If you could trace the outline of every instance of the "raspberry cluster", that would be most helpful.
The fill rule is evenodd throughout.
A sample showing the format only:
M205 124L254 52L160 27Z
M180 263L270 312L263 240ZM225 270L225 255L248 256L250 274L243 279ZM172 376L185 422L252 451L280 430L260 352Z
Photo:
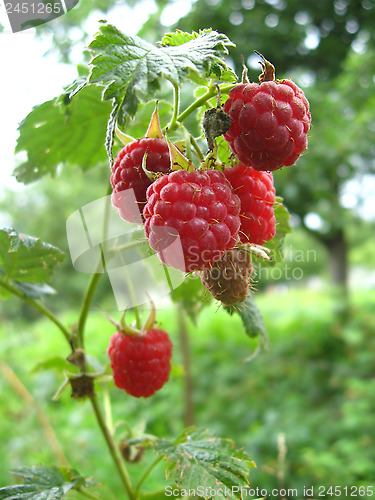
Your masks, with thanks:
M132 210L122 198L123 193L132 189L136 198L138 221L140 212L149 244L163 263L185 272L200 271L202 282L212 295L228 305L243 301L248 292L251 263L244 249L256 251L251 245L263 245L276 235L276 221L274 209L276 197L272 171L294 164L307 147L307 137L311 122L309 104L302 90L292 80L274 80L274 66L262 57L263 72L259 78L260 83L249 83L243 76L243 83L233 86L222 109L218 91L218 106L204 113L203 128L210 152L197 169L174 145L164 140L156 109L145 138L132 141L121 150L112 168L111 183L113 188L112 202L124 220L134 221L134 201ZM224 168L218 163L216 138L222 134L234 154L232 165ZM216 271L217 278L213 278L211 271Z

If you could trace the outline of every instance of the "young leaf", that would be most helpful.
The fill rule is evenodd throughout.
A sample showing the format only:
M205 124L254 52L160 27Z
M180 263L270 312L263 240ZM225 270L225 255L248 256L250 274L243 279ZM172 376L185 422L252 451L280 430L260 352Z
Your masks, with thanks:
M7 486L0 489L0 500L46 500L50 499L57 500L64 497L71 489L82 486L86 483L85 479L76 471L63 468L38 466L32 467L22 467L10 471L11 474L23 480L22 484Z
M262 318L261 314L254 300L252 291L250 292L245 300L240 305L240 307L226 306L223 308L231 315L237 313L241 318L247 335L252 338L258 337L262 338L268 342L268 336L265 325Z
M224 82L236 82L237 76L231 67L226 64L224 58L228 51L228 47L235 47L234 43L230 41L228 37L211 29L205 29L198 32L187 33L177 29L175 33L169 33L164 35L160 43L162 47L179 47L178 50L185 49L185 54L187 58L192 60L195 65L202 68L202 75L198 72L194 72L189 76L195 83L205 85L207 77L211 76ZM204 61L205 55L212 58L211 67L207 66L208 61ZM215 51L217 57L212 57L210 51ZM170 53L173 54L172 48Z
M16 148L16 152L24 151L27 155L27 160L16 168L14 172L17 180L26 184L37 180L47 174L55 174L58 165L79 166L85 171L107 160L104 146L108 116L111 110L111 104L101 102L100 89L94 86L83 87L72 101L69 93L35 107L21 123L19 127L20 134Z
M118 30L115 26L105 23L101 27L89 46L93 54L89 83L95 83L104 86L103 99L106 100L114 98L120 107L132 116L136 113L136 98L141 96L148 101L160 87L161 78L165 78L176 85L180 85L186 77L207 85L207 78L212 77L229 81L235 81L236 77L226 64L224 59L229 47L234 44L224 35L211 30L206 30L191 35L187 34L171 34L164 38L158 47L136 36L129 36Z
M285 235L291 232L290 221L290 215L287 209L283 203L283 199L281 197L277 197L274 206L274 211L276 219L276 233L274 237L263 245L272 250L276 250L282 247Z
M171 291L171 297L174 302L180 302L184 310L193 322L195 324L197 324L197 319L200 312L204 307L210 304L211 295L207 293L205 289L202 285L199 277L194 279L190 275L176 288Z
M0 265L4 274L4 280L12 280L24 283L42 283L50 281L55 266L64 259L64 253L57 248L36 238L30 236L22 235L11 229L0 229Z
M169 463L166 470L167 479L175 481L179 488L188 490L199 485L205 488L217 490L219 486L229 488L236 487L249 487L248 477L250 469L255 465L244 451L236 449L232 440L214 437L208 430L200 429L187 429L175 443L165 440L158 441L155 448L156 452L164 456Z

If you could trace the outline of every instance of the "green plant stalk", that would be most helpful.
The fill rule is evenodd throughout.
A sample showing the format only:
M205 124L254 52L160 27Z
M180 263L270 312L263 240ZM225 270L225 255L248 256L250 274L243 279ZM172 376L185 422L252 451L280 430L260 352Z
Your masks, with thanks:
M108 384L107 383L102 385L103 393L103 399L105 414L105 419L107 427L111 433L112 435L113 433L113 424L112 413L111 402L108 388Z
M102 275L100 272L92 274L86 291L84 296L78 322L78 347L84 349L84 334L87 317L92 303L95 292L99 282Z
M179 86L175 83L173 83L174 97L174 107L172 119L167 127L168 130L173 130L176 128L179 110L180 104L180 91Z
M190 139L191 143L196 151L199 157L202 161L204 160L204 156L196 140L193 136L190 136Z
M141 317L138 306L137 307L136 292L133 283L131 279L127 270L126 265L121 256L121 260L124 265L123 265L122 269L125 275L125 278L128 285L131 298L132 306L132 308L134 311L136 322L136 327L140 330L142 326Z
M157 464L162 460L163 456L160 455L153 461L145 471L142 476L138 482L138 483L135 490L135 495L136 499L139 499L140 488L143 483L148 476Z
M94 273L91 277L86 291L83 300L79 316L78 325L78 346L84 349L84 335L86 322L87 318L93 299L95 292L101 277L103 273ZM98 263L97 268L98 270L100 266L105 264L103 258L104 246L106 245L108 237L108 222L110 211L110 204L108 199L105 206L103 226L103 234L102 236L103 246L101 254L102 256L100 261ZM106 195L107 197L111 194L112 190L111 184L110 186L109 184Z
M178 122L182 122L192 113L201 106L205 104L206 102L217 94L217 90L215 86L213 86L208 89L208 91L195 101L178 116L177 119ZM229 85L223 85L220 89L221 94L227 94L236 84L231 84Z
M61 322L55 315L55 314L46 307L41 303L25 295L13 285L9 282L6 283L0 280L0 286L1 286L16 296L36 309L42 314L52 321L59 329L63 334L69 345L70 345L71 333Z
M117 447L106 425L100 408L97 399L94 394L90 399L94 412L96 418L105 440L113 460L122 483L129 499L134 500L136 499L132 483L126 467L124 463Z
M76 492L77 490L81 495L87 497L85 498L89 498L93 500L101 500L101 498L84 490L81 488L76 488Z

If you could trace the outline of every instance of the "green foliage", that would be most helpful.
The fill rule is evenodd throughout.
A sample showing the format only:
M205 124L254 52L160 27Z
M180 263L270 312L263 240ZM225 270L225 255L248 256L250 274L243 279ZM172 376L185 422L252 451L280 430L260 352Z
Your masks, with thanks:
M262 470L258 473L263 483L276 487L279 474L276 445L278 436L286 432L289 451L288 464L283 464L285 480L297 485L344 479L355 484L370 476L373 459L371 427L365 416L373 413L373 406L366 396L375 392L368 374L372 371L371 344L372 322L353 319L345 325L341 324L320 296L311 310L301 303L299 293L290 294L286 303L279 298L261 297L264 320L250 293L243 306L215 314L212 301L203 312L202 288L198 280L189 280L173 293L174 298L196 323L190 330L194 355L193 377L196 388L194 400L197 421L223 431L230 439L217 438L208 431L187 429L176 442L173 437L181 433L183 408L181 395L184 371L176 354L171 384L149 401L126 399L127 440L143 417L148 419L148 432L166 437L157 441L156 450L167 462L167 477L181 488L248 486L247 476L253 464L245 451L235 449L232 438L237 438L276 474L271 478ZM237 77L227 64L228 48L234 44L224 35L212 30L167 33L157 45L123 33L104 22L89 47L93 56L88 77L80 77L58 98L35 108L21 124L17 151L27 153L27 161L15 169L18 180L27 183L49 174L56 175L60 165L87 170L105 161L104 143L111 159L115 125L126 126L126 132L142 136L158 90L162 96L164 79L172 83L176 100L174 107L162 99L160 108L163 125L174 133L181 132L179 117L191 114L199 118L206 106L216 105L213 81L234 82ZM344 120L335 112L342 102L351 101L350 89L359 68L371 84L373 66L354 56L344 68L344 73L334 81L320 82L311 91L312 105L321 111L321 118L314 122L317 132L311 142L311 154L301 159L304 169L286 169L275 175L289 206L303 219L307 210L317 209L334 230L345 226L339 198L341 184L353 174L355 165L350 164L346 174L340 177L338 168L352 154L352 144L356 143L363 158L368 157L372 141L359 139L361 131L371 126L371 111L374 105L372 92L363 92L364 102L354 97ZM44 281L49 281L55 264L63 258L58 249L33 238L2 230L0 234L0 284L10 292L36 298L52 291ZM64 393L52 410L59 419L59 430L70 445L69 451L78 463L83 455L77 443L85 441L94 462L117 492L120 481L112 478L113 467L102 463L103 443L97 440L92 421L84 404L67 419L68 398ZM24 478L24 484L0 489L1 498L60 498L69 491L88 485L81 475L56 468L35 467L15 470L15 474ZM32 354L33 364L38 360L32 376L40 382L38 401L49 399L55 391L57 379L68 363L61 356L50 357L56 347L48 334L46 344ZM108 367L106 352L109 334L108 323L91 315L86 332L87 366L104 372ZM12 361L29 380L30 352L22 342L29 333L29 326L17 324L14 328L18 336L5 335L5 347ZM112 422L107 381L105 377L95 381L97 393L104 398L106 416L101 421L99 405L95 412L98 420L111 450L116 449L123 435L118 431L121 421ZM191 104L179 115L179 87L187 80L207 88L209 99ZM285 235L290 232L289 214L279 198L276 206L277 234L267 246L282 260L281 248ZM269 344L267 330L269 326L276 348L246 365L240 364L253 339L259 341L257 351ZM83 338L86 319L96 289L91 279L78 318L79 340ZM347 467L354 448L353 441L360 436L359 428L366 432L363 443L372 449L355 448L356 462L348 474ZM124 394L113 390L114 414L123 419ZM230 147L219 138L219 158L230 163ZM167 310L158 321L166 323L170 332L180 329ZM142 482L151 469L135 464L132 476ZM7 396L6 414L19 410L19 402ZM71 331L63 327L68 355L72 346ZM15 341L22 345L20 357L7 348ZM342 427L338 429L326 423L332 415L336 427L338 415L343 417ZM151 486L160 487L160 477L151 476ZM75 432L83 421L85 431L77 437ZM68 325L77 324L77 315L74 311ZM280 59L294 53L286 48ZM78 192L78 209L84 197ZM44 313L53 320L54 314L45 309ZM350 117L354 108L358 111L353 121ZM233 7L228 3L222 6L227 11ZM298 28L298 39L306 28ZM199 329L195 319L201 313ZM61 323L55 318L55 327L61 328ZM291 39L297 34L286 31ZM48 331L44 324L36 328ZM185 121L186 137L190 138Z
M57 248L36 238L18 233L11 229L1 229L0 234L0 289L10 283L27 296L35 298L47 294L55 293L45 282L49 282L52 278L52 274L55 268L64 258L64 254Z
M34 108L19 126L20 134L15 152L25 151L27 155L27 161L18 166L13 173L19 182L28 183L35 181L48 174L55 175L57 169L60 164L67 166L79 166L84 170L90 169L104 162L106 158L104 144L107 122L111 107L109 103L102 103L100 97L100 90L94 86L83 88L74 99L64 99L65 94L59 98L48 101Z
M198 484L204 488L217 490L218 487L225 486L229 488L249 486L248 477L250 468L256 466L243 450L236 450L231 440L214 437L208 430L198 429L187 429L175 443L161 440L157 443L155 449L165 457L169 463L166 470L166 476L177 484L179 488L187 490L197 488ZM213 495L208 494L203 498L209 498Z
M286 434L285 487L299 488L305 485L330 485L334 480L336 484L361 485L371 482L375 456L373 442L373 420L375 387L372 379L374 340L373 292L353 293L353 317L346 326L340 328L333 313L330 292L290 288L287 294L257 294L257 301L272 341L272 349L246 364L240 364L250 351L251 340L245 335L238 315L230 316L212 302L200 315L199 326L188 324L191 341L195 418L199 427L209 427L214 434L227 437L244 448L259 467L251 472L251 487L277 488L277 440L280 433ZM68 392L57 402L51 402L51 398L62 379L55 369L29 373L38 362L51 357L52 353L68 353L67 347L47 320L31 323L2 321L0 328L0 346L7 360L32 393L38 397L55 428L61 443L69 442L69 461L87 477L95 470L95 479L116 491L121 488L110 463L105 459L104 442L98 438L94 420L86 403L73 406ZM13 390L0 378L2 425L0 429L0 438L7 452L0 473L0 485L9 484L6 469L15 467L27 459L28 463L51 463L55 459L49 446L39 446L45 439L37 420L20 398L15 398ZM114 421L123 420L126 406L126 422L133 428L144 418L147 422L147 432L173 440L181 431L184 409L183 378L175 373L164 389L147 400L135 400L110 386ZM87 349L104 367L107 362L105 351L113 328L100 313L94 311L88 323ZM175 310L167 309L158 313L159 326L170 331L175 346L174 363L181 363ZM152 492L165 487L161 462L147 482L147 489ZM131 473L136 479L141 476L153 454L147 454L138 464L131 464ZM75 310L63 317L66 323L72 323L76 316ZM123 426L115 431L118 441L123 438ZM103 398L103 390L98 383L98 397ZM104 499L111 498L109 493L98 496Z
M205 30L198 34L170 34L163 38L160 47L155 46L138 37L131 37L122 33L115 27L109 24L103 24L89 46L93 56L91 63L90 83L96 83L105 87L103 95L104 100L113 99L132 116L136 113L138 96L142 96L146 100L151 98L160 87L160 76L164 77L175 85L181 85L184 78L188 77L203 84L211 76L220 79L235 81L235 76L222 60L228 52L227 46L234 46L226 36L211 30Z
M256 304L254 299L253 292L250 292L244 302L237 306L226 306L224 309L228 311L228 313L232 315L235 311L239 314L241 318L247 335L252 338L259 337L264 341L268 342L268 337L264 323L260 312Z
M180 304L183 310L190 318L195 323L197 323L199 315L202 309L210 303L210 295L206 296L206 292L201 283L201 280L197 277L190 276L184 280L182 284L175 289L171 291L171 296L173 301Z
M221 30L236 41L238 50L233 56L237 71L241 70L241 53L245 59L256 49L272 62L277 63L276 72L277 79L296 68L313 72L320 78L326 80L333 77L339 73L343 63L350 51L354 42L364 40L363 45L373 47L375 38L372 29L375 18L375 12L372 2L358 2L350 0L343 5L319 0L315 3L306 2L302 5L298 0L288 0L282 3L260 1L238 3L221 1L213 3L209 0L199 0L193 4L189 13L178 21L178 28L188 31L200 25L203 15L206 25ZM305 40L313 33L317 33L314 46L310 46ZM348 23L356 19L355 29L350 29Z
M274 208L274 212L276 219L276 233L274 237L263 245L273 251L274 251L275 256L279 255L281 249L286 235L291 232L290 219L290 215L287 209L283 203L283 199L277 195L275 202Z
M23 480L22 484L0 488L0 499L5 500L45 500L52 499L57 500L63 498L72 488L79 488L85 485L85 480L76 470L68 470L64 468L37 466L32 467L22 467L9 471L12 475Z

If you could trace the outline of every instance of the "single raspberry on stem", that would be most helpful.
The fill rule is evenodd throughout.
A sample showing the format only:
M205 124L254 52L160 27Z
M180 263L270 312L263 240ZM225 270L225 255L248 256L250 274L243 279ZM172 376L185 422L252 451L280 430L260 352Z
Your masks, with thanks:
M147 398L163 387L169 378L171 367L172 343L167 332L159 328L155 328L155 308L152 303L152 308L149 316L141 330L136 329L126 325L123 318L116 333L112 335L107 353L110 359L115 385L136 398L142 397Z
M243 82L230 90L228 98L223 107L224 111L230 115L232 125L224 137L228 142L233 152L243 165L252 167L257 170L272 171L294 164L300 156L307 148L307 134L310 130L311 116L308 102L302 90L290 79L274 80L274 67L262 56L262 65L263 71L259 78L260 83Z

